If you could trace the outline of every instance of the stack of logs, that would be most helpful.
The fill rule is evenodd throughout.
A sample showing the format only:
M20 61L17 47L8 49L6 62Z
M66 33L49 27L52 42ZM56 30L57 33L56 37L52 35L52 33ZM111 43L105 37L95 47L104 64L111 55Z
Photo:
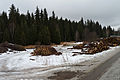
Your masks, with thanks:
M14 44L9 43L7 42L3 42L5 43L1 43L0 46L0 53L4 53L8 51L8 48L12 50L10 51L14 50L19 51L23 51L27 50L23 47L25 46Z
M33 51L35 52L30 53L34 56L39 55L44 56L55 55L59 55L63 53L59 52L58 52L55 50L56 49L50 46L40 45L38 46L37 46L35 50Z
M120 38L112 37L108 37L110 38L105 38L97 40L98 41L90 42L83 42L83 44L78 44L80 45L73 46L73 49L81 49L82 50L80 54L93 54L104 51L104 50L108 50L110 46L111 47L119 46L120 44Z

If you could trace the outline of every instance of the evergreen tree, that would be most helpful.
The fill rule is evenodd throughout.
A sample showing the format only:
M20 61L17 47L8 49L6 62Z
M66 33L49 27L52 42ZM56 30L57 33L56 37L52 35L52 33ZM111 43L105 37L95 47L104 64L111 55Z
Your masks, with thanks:
M12 7L11 5L9 12L10 10L9 17L9 26L8 24L9 27L8 28L10 36L11 43L12 41L14 44L14 38L16 25L16 19L17 21L16 16L16 9L14 5L12 3Z
M0 17L0 42L4 41L2 40L6 38L4 37L9 36L8 37L10 36L8 34L7 36L8 33L5 33L6 31L8 30L5 30L9 28L7 27L8 25L8 20L7 13L3 12ZM4 33L6 34L7 35L5 36Z
M0 42L2 42L6 41L14 43L19 44L25 45L34 44L37 42L44 45L45 44L49 44L54 43L58 44L62 41L80 41L84 40L88 41L89 40L91 41L97 39L95 38L108 37L111 35L116 34L114 33L118 34L118 32L115 32L114 29L111 28L111 26L105 27L102 28L101 24L97 21L97 22L90 20L84 21L82 17L81 20L77 22L68 20L67 18L65 19L64 19L61 17L60 19L56 16L54 11L52 12L52 16L49 17L47 12L46 7L43 11L42 8L40 11L38 7L36 9L35 14L31 13L28 11L27 10L27 14L21 14L20 15L18 7L17 10L13 4L12 4L9 11L9 15L7 17L7 13L3 12L0 15Z
M10 39L10 35L8 34L9 32L7 28L6 28L3 33L3 37L2 42L8 41L8 42L12 41Z
M44 21L45 26L48 22L48 14L46 8L45 7L43 17Z
M40 38L41 44L50 44L50 34L49 30L47 26L44 26L44 27L40 33L39 31L39 37L42 37ZM43 36L43 34L44 34L44 35Z
M104 25L103 30L103 37L107 37L106 32L106 27Z

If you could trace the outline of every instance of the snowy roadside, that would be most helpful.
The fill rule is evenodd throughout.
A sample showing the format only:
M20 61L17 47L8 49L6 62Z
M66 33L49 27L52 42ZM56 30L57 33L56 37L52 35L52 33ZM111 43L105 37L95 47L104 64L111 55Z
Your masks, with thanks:
M60 70L64 69L69 70L80 70L86 72L88 72L99 65L100 64L102 63L113 56L114 55L120 51L120 47L119 46L115 47L112 47L108 50L92 55L85 55L85 54L73 56L71 55L75 54L71 52L79 52L82 50L72 49L66 49L68 48L72 48L72 46L64 46L64 47L61 45L57 45L59 46L54 47L58 52L62 52L63 54L58 56L54 55L48 56L31 56L31 54L29 53L33 52L34 49L27 49L27 51L18 51L8 52L1 55L0 56L0 76L2 76L4 75L4 71L5 72L20 71L22 75L23 78L25 75L23 73L31 71L31 72L35 72L32 74L29 74L29 75L34 76L33 74L34 74L39 71L38 75L39 74L43 74L45 76L44 74L48 73L52 71L55 72L53 71L58 71L60 68ZM76 65L82 65L77 67L79 68L72 68L69 66L74 66ZM27 77L28 75L28 74L26 73L26 75ZM5 73L5 75L6 74L8 73Z
M86 54L73 56L71 55L75 54L71 52L81 52L81 50L73 49L66 49L68 48L72 48L72 46L65 46L63 47L62 45L58 45L60 46L54 47L58 52L62 52L63 54L58 56L54 55L48 56L31 56L31 54L29 53L33 52L33 49L27 49L27 51L15 52L17 51L12 52L8 52L1 55L0 54L0 59L1 63L3 61L4 63L4 60L8 60L6 61L6 65L9 71L10 70L19 70L31 68L38 67L42 67L40 68L44 67L57 66L69 65L76 64L81 62L88 61L94 59L98 59L100 58L101 60L105 60L101 58L111 56L113 56L111 55L116 53L110 53L113 51L118 51L115 49L119 48L120 48L120 47L113 47L108 50L95 54L91 55L84 55ZM0 64L0 70L2 65L3 64Z

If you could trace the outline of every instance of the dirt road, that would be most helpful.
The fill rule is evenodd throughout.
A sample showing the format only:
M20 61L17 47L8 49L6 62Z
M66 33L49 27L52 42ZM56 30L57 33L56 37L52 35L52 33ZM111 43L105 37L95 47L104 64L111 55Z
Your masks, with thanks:
M120 80L120 58L114 63L113 64L102 76L99 80Z
M98 80L100 79L101 80L105 80L104 78L100 78L101 76L103 76L105 72L107 72L112 65L115 65L112 63L115 63L120 57L120 52L118 53L103 63L98 66L98 67L94 69L90 72L86 75L88 76L84 76L86 77L80 80ZM107 80L115 80L113 79L109 78L111 79L106 79ZM118 65L118 64L117 63L117 65ZM110 74L110 73L109 72L109 74ZM107 75L107 74L106 73L106 75Z

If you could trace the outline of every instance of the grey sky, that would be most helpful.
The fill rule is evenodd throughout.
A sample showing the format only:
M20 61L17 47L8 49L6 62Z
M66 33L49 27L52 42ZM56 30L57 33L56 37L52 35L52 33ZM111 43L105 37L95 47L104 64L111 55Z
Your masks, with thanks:
M26 13L27 10L30 10L30 12L34 12L36 8L37 5L40 9L43 8L47 8L49 15L51 15L51 12L54 10L57 16L67 18L72 20L76 20L78 21L82 16L85 19L91 19L97 21L98 21L103 25L105 26L110 25L114 27L115 28L119 27L120 25L120 0L1 0L0 5L0 11L1 13L4 9L4 11L8 11L11 4L13 4L18 8L19 8L21 13Z

